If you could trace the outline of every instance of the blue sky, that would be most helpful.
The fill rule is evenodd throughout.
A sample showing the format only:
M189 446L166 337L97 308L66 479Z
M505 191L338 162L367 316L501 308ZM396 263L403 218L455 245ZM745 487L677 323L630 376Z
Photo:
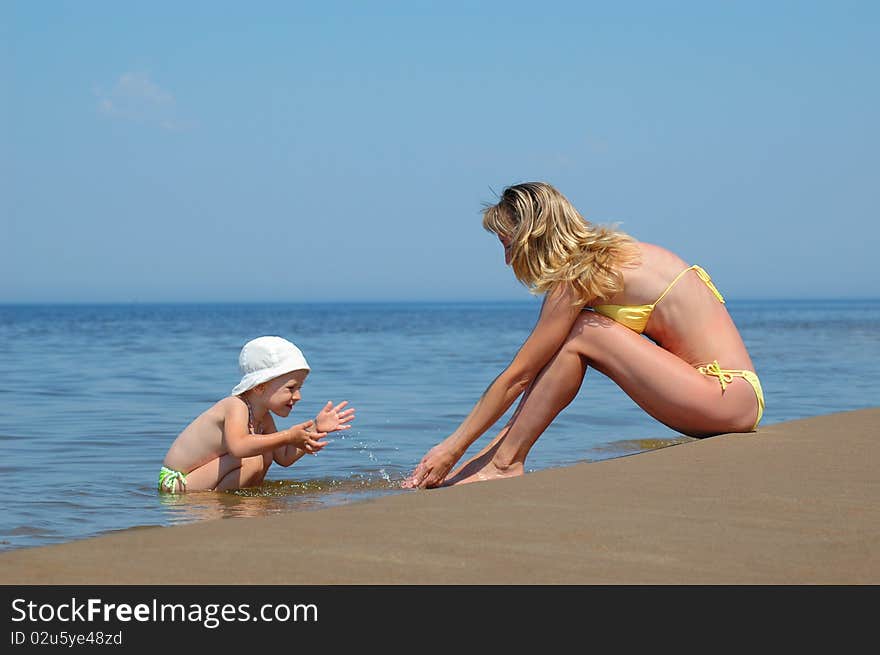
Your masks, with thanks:
M706 267L729 298L880 297L879 243L880 2L321 2L5 2L0 5L0 236L0 302L481 300L529 297L504 266L502 249L480 226L480 206L507 184L540 179L558 186L590 221L616 222L639 239L663 245Z

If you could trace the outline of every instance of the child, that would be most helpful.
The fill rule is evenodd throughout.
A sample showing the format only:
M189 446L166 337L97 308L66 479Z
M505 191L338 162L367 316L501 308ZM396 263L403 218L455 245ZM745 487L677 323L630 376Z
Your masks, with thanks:
M246 343L239 354L239 366L243 377L228 397L218 402L195 419L179 435L168 450L159 474L159 492L172 492L213 490L220 491L260 485L273 461L287 468L306 453L317 454L328 442L320 440L329 432L349 429L355 410L351 408L343 410L348 401L335 405L329 401L314 419L278 432L271 414L286 417L301 397L300 390L310 369L302 353L293 343L276 336L263 336Z

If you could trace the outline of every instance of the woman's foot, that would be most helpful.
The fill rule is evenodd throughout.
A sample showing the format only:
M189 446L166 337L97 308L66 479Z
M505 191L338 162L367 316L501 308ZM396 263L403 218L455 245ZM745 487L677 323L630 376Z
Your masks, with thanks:
M511 465L501 466L494 461L494 456L497 449L497 445L481 453L470 460L461 467L452 475L445 480L441 486L446 487L476 482L521 476L524 472L523 463L515 462Z

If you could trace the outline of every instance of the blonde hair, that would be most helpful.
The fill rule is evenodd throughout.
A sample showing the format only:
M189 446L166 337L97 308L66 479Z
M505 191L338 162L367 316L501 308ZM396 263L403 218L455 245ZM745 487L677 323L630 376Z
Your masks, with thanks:
M483 213L483 228L510 240L510 262L516 277L535 294L546 293L560 285L567 285L575 292L576 304L587 304L611 297L623 290L624 282L621 269L639 262L639 251L633 238L611 227L594 225L583 218L566 197L551 185L541 182L530 182L506 187L497 204L486 207Z

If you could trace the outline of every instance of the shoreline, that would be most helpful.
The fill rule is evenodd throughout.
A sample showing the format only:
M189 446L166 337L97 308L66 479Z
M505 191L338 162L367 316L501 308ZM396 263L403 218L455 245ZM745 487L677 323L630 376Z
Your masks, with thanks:
M0 552L0 584L140 584L289 584L880 584L880 487L875 464L880 458L880 406L772 424L753 434L724 435L616 458L533 472L519 478L436 490L395 494L345 505L257 518L231 518L165 527L136 527L67 543Z

